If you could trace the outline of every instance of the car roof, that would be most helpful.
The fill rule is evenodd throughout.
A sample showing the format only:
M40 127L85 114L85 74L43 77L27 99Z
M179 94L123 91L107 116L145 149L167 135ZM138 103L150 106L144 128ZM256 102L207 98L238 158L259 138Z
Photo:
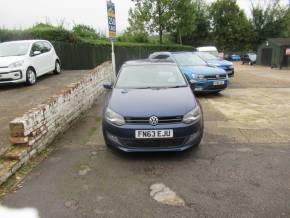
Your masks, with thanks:
M199 51L218 51L216 47L214 46L204 46L202 47L197 47L196 49Z
M141 59L139 60L131 60L124 63L123 66L132 66L149 65L171 65L176 66L178 65L174 62L170 60L166 60L162 59L163 60L155 59Z
M149 55L151 56L155 55L153 56L160 55L169 55L170 56L172 54L188 53L193 53L193 51L175 51L171 52L167 51L163 51L159 52L154 52Z

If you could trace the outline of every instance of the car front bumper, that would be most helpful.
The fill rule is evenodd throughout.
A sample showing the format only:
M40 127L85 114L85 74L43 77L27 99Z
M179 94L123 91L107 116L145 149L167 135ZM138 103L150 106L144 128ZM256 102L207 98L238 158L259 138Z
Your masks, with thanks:
M23 75L23 71L20 69L7 70L1 69L0 72L0 84L15 83L25 82L25 76Z
M228 80L201 80L197 81L193 87L194 87L194 92L218 92L223 90L227 88L228 84ZM214 85L215 81L216 82L219 81L224 81L224 84L218 85Z
M199 144L203 134L203 123L202 119L193 124L176 123L172 124L165 124L154 126L149 125L145 124L126 124L122 126L118 126L114 125L103 119L103 132L106 144L124 152L151 152L174 151L183 151L188 149ZM135 130L159 130L173 129L174 137L169 139L135 139Z

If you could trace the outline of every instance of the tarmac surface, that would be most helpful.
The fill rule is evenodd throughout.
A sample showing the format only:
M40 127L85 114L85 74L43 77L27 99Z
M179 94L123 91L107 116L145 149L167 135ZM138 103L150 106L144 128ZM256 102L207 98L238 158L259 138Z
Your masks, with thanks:
M14 193L7 194L2 201L5 206L16 208L28 207L37 208L42 218L119 217L290 217L290 123L290 70L274 70L262 67L243 66L236 64L236 77L231 80L230 88L218 95L199 95L198 97L203 107L205 122L205 135L200 147L189 152L180 153L126 154L107 149L104 144L101 129L101 122L102 110L106 97L99 99L91 109L68 131L53 143L55 149L50 156L37 167L26 178L21 189Z

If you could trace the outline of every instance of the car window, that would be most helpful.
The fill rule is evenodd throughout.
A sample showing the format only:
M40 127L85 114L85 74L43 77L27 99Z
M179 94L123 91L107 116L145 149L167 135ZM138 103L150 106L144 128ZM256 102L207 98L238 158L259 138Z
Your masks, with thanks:
M167 55L158 55L153 58L155 59L167 59L170 57Z
M123 67L120 73L116 84L116 88L161 88L176 87L183 86L187 86L185 79L179 69L176 65L155 65L151 65L129 66Z
M0 57L18 56L22 56L27 54L29 50L30 43L26 42L6 42L4 43L0 43Z
M44 47L42 43L40 42L36 42L32 45L31 54L32 56L35 51L39 51L39 52L43 53Z
M204 60L206 61L215 60L219 60L221 59L217 57L210 53L206 52L197 52L196 54Z
M51 51L51 45L50 44L46 42L42 42L43 46L43 52L47 52Z

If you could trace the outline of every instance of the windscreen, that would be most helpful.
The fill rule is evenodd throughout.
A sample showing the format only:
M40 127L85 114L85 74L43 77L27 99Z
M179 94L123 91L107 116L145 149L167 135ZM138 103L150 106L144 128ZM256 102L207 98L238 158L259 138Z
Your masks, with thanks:
M30 44L26 42L7 42L5 43L0 43L0 57L18 56L22 56L28 53L29 46Z
M179 87L183 87L188 86L182 74L177 66L171 65L157 65L151 65L129 66L123 67L121 71L116 84L116 88L134 88L138 89L151 88L164 88Z
M206 52L198 52L197 55L202 58L202 59L206 61L213 60L219 60L219 58L210 53Z
M207 65L205 61L203 61L200 57L195 54L191 53L187 52L189 53L179 53L173 54L173 56L178 64L182 66L205 66Z

